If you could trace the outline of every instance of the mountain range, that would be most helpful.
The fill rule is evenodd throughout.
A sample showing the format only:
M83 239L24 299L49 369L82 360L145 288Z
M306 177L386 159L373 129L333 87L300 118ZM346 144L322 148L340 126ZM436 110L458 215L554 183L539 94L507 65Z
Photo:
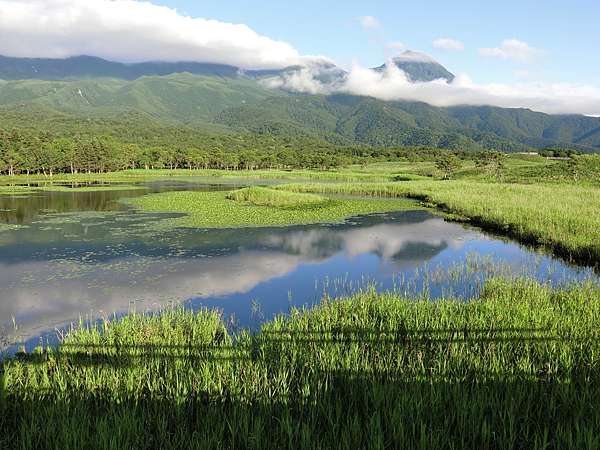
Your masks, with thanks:
M600 118L577 115L550 115L525 109L511 109L488 106L470 106L436 107L420 102L378 100L373 98L341 94L301 94L273 87L272 81L299 74L306 68L297 66L276 70L246 70L226 65L186 62L177 63L151 62L132 64L119 63L88 56L60 59L13 58L0 56L0 111L42 111L46 114L66 113L76 118L109 117L128 112L142 114L167 124L206 127L225 132L242 131L313 137L340 144L362 144L378 146L420 145L456 149L492 148L504 151L524 151L544 147L567 147L587 151L600 151ZM421 53L407 51L387 63L371 70L384 71L389 63L404 71L411 83L443 79L451 82L455 76L435 60ZM348 75L344 70L327 61L314 61L311 68L311 76L324 85L342 83Z

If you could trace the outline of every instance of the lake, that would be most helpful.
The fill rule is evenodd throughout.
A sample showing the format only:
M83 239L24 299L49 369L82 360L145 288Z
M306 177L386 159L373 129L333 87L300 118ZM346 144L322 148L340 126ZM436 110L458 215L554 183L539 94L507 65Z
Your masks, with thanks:
M248 185L248 180L207 180L193 182L173 181L138 184L145 189L93 192L42 192L18 195L0 195L0 223L17 226L0 232L0 332L4 337L4 348L13 352L17 342L30 349L40 342L57 343L57 332L80 319L93 320L133 310L142 311L172 304L185 304L192 308L208 307L221 309L231 326L255 328L263 321L296 307L315 304L326 295L334 297L349 294L361 289L395 290L406 294L436 298L454 296L468 300L478 294L485 279L494 276L529 276L556 286L584 280L599 281L591 268L573 266L548 255L467 226L446 221L437 213L419 207L394 213L370 215L351 219L342 224L324 224L278 228L254 228L214 230L161 228L161 221L174 215L141 213L121 204L118 199L172 190L226 190Z

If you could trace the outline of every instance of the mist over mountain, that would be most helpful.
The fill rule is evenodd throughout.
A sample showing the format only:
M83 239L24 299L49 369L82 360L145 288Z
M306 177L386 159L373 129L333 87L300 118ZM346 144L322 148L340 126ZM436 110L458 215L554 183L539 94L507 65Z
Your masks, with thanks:
M248 70L221 64L186 62L175 63L155 62L124 64L88 56L58 59L10 58L0 56L0 108L6 111L42 109L49 112L66 113L80 118L103 117L126 113L142 113L164 123L197 127L213 127L223 130L315 137L336 143L387 146L421 145L444 148L469 149L489 148L507 151L519 151L551 146L572 147L585 151L600 151L600 119L578 115L550 115L521 108L503 108L483 105L436 107L420 101L388 101L340 92L353 75L329 61L316 59L307 63L282 69ZM452 83L456 77L438 62L423 53L407 51L370 72L383 75L390 70L389 64L402 71L409 83Z

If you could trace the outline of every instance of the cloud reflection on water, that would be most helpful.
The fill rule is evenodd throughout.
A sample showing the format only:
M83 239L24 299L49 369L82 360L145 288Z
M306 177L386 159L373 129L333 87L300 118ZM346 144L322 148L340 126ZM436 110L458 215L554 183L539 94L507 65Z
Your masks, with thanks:
M20 334L28 336L45 329L61 325L86 313L102 311L107 313L128 310L131 301L136 301L139 309L173 301L180 302L192 298L210 298L221 297L225 303L228 295L249 293L257 286L295 272L302 276L301 267L324 263L333 258L341 259L340 271L351 270L356 258L362 255L369 254L400 267L417 267L446 248L455 249L460 247L465 239L484 238L481 234L426 214L405 222L374 223L361 223L351 226L316 226L291 229L267 229L255 233L253 245L237 245L231 241L230 250L222 254L210 255L205 251L195 255L188 251L181 256L156 257L139 255L121 256L111 260L88 262L72 258L72 252L69 259L29 260L7 264L0 262L0 322L9 321L14 315L20 324ZM210 239L212 231L202 234L203 243ZM306 284L313 283L312 274L307 276Z

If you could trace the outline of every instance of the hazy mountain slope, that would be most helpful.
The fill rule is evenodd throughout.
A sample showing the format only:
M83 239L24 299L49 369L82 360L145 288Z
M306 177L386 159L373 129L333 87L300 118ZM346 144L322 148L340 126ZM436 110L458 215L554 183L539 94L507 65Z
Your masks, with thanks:
M133 64L126 64L108 61L100 58L88 56L81 56L63 59L25 58L15 58L0 56L0 79L9 80L37 79L44 80L57 80L91 78L114 78L132 80L145 76L162 76L186 72L198 75L229 77L237 77L239 73L238 67L216 64L186 62L176 63L153 62Z
M33 80L4 82L0 84L0 106L41 106L63 111L92 115L100 115L122 110L137 110L167 121L189 123L208 122L211 117L228 107L233 107L255 102L285 94L266 88L252 80L242 79L225 79L218 77L195 76L188 74L176 74L163 77L143 77L130 82L122 80L106 79L67 81L45 81Z

